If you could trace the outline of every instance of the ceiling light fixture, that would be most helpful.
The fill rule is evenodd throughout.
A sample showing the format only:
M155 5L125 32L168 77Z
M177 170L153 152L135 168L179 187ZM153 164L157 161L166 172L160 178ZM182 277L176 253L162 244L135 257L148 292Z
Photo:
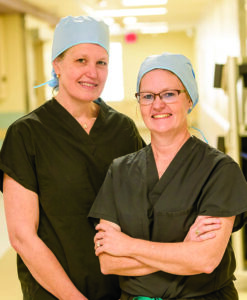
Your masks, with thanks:
M126 30L131 31L138 31L144 34L148 34L163 33L167 33L168 31L168 26L166 22L138 22L140 23L131 24L127 24L125 27Z
M123 23L126 25L129 24L133 24L137 23L137 18L132 16L130 17L126 17L123 19Z
M166 5L168 1L169 0L122 0L122 5L125 6L149 6L162 5Z
M167 13L167 9L162 7L163 8L148 8L132 9L128 9L106 10L102 10L94 11L94 15L98 16L99 17L121 17L136 16L140 16L159 15L163 15Z
M158 26L156 27L146 27L140 28L140 32L143 34L160 34L167 33L169 30L167 26L161 26L163 27Z
M113 25L115 22L114 18L109 17L105 17L107 18L104 18L104 22L109 26Z

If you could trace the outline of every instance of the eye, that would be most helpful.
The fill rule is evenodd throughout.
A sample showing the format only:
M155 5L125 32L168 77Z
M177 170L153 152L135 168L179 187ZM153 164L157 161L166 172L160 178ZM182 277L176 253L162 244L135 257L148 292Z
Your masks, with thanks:
M85 63L86 61L84 58L80 58L76 60L80 63Z
M153 94L149 93L150 94L144 94L142 95L145 100L153 100L154 97Z
M161 94L161 98L169 98L177 96L176 95L176 91L167 91Z
M107 66L109 64L105 61L98 61L97 63L98 65Z

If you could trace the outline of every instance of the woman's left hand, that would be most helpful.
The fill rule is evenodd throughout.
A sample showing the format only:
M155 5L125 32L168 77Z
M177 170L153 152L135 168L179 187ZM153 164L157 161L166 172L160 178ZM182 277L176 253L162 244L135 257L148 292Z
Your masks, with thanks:
M94 238L95 248L95 252L96 256L98 256L102 253L104 252L114 256L126 256L126 250L128 249L128 245L131 241L131 237L128 236L120 231L120 229L115 228L109 224L107 223L101 223L96 226L96 230L98 230L98 231Z
M191 241L202 241L214 238L216 235L216 231L220 229L221 227L221 223L220 218L207 216L198 216L194 223L190 228L189 232L188 232L186 238L185 236L184 242Z

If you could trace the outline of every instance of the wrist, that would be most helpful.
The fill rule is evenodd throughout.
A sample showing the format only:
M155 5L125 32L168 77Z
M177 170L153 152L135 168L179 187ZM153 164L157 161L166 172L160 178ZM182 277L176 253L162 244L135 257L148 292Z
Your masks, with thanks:
M72 293L70 293L69 297L66 297L66 296L60 300L88 300L79 290L75 289Z

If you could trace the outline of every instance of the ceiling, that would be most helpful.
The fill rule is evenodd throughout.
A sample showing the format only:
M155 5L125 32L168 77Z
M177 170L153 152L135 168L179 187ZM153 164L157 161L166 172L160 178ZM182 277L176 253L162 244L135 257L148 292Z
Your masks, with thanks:
M0 13L8 13L18 11L25 12L46 20L52 25L56 24L59 18L68 15L94 15L102 18L106 13L112 15L112 13L126 13L126 9L143 9L148 10L149 15L143 16L138 16L139 11L134 11L135 21L132 17L128 22L135 22L134 25L125 25L126 19L123 17L105 18L106 22L113 25L110 26L112 34L119 34L132 31L140 31L140 24L150 31L150 32L143 31L143 33L154 33L157 28L160 32L175 31L179 31L184 30L188 32L194 28L202 16L210 7L211 0L163 0L163 4L154 5L157 0L151 0L152 5L142 5L148 0L140 0L139 6L124 6L122 1L129 1L127 0L43 0L0 0ZM167 9L167 12L156 15L151 14L152 10L158 8L163 10ZM129 0L130 4L133 4L136 0ZM213 0L217 1L221 0Z

